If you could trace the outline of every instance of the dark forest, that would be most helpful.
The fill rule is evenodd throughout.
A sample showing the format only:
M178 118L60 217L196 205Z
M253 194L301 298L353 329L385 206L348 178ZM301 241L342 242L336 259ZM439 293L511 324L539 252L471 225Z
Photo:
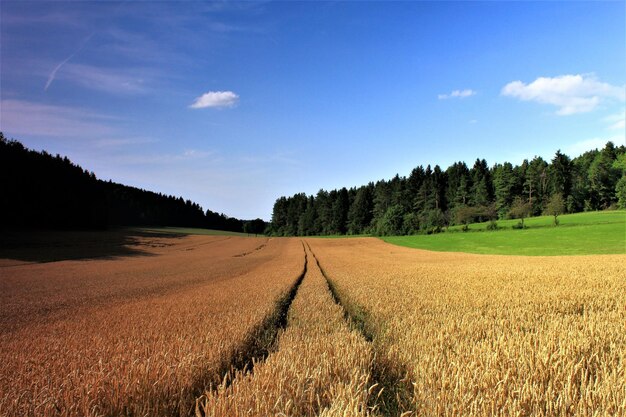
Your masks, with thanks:
M26 229L103 229L119 226L170 226L203 228L239 232L261 233L265 227L264 222L258 220L248 222L210 211L205 212L197 203L178 197L166 195L96 178L95 174L71 162L67 157L29 150L16 140L8 140L0 132L0 182L2 189L0 196L0 226L4 228Z

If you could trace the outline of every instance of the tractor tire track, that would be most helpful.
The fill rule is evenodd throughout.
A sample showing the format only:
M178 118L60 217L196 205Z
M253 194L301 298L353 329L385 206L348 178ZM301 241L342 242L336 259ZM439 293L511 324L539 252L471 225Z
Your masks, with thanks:
M249 251L234 255L232 256L235 257L243 257L252 254L265 248L269 242L269 239L266 239L266 241L257 247Z
M406 368L392 359L382 347L379 341L379 332L372 318L367 310L350 300L345 294L340 291L335 283L321 265L317 257L311 248L308 242L305 242L316 264L326 281L330 292L336 304L342 307L345 319L351 327L360 332L366 341L372 344L374 355L371 371L372 382L380 387L378 396L370 396L371 403L369 407L377 410L384 416L400 416L410 414L412 394L412 385L407 377L408 373Z
M255 327L251 331L242 343L217 370L217 377L213 377L208 390L214 390L221 382L226 382L225 386L228 387L238 372L246 372L253 373L255 364L262 362L276 349L279 333L286 328L289 309L307 272L308 266L308 255L302 242L304 257L303 270L288 291L276 301L274 310L260 323ZM198 383L195 392L196 403L195 410L189 415L204 416L200 404L204 396L204 392L207 388L206 384ZM206 377L199 377L199 381L207 381Z

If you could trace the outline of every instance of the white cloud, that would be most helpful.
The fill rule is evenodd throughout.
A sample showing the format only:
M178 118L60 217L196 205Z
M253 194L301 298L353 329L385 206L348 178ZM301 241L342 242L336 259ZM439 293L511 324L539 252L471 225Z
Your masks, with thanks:
M452 98L464 98L472 96L476 94L476 91L475 91L471 89L466 89L462 90L455 90L448 94L439 94L437 99L442 100Z
M626 109L624 109L620 112L606 117L602 120L609 123L608 130L624 130L626 127Z
M513 81L504 86L501 91L501 95L517 98L523 101L533 101L545 104L550 104L558 107L557 115L567 115L593 111L603 100L625 100L625 86L615 86L600 81L593 75L579 75L563 75L555 77L540 77L531 83L526 84L521 81Z
M195 109L211 107L215 108L228 107L232 107L238 102L239 96L231 91L210 91L198 97L189 107Z

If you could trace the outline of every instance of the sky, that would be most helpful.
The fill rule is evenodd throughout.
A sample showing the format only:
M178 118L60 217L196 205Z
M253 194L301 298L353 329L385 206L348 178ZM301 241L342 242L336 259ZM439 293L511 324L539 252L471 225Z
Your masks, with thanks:
M274 201L282 195L354 186L409 173L416 165L439 165L444 169L457 160L472 165L475 158L485 158L490 165L507 161L517 164L536 155L550 160L558 148L573 158L588 149L601 148L609 139L621 146L625 143L626 19L624 1L443 2L316 2L18 1L3 0L0 4L0 128L6 137L18 139L28 147L66 156L103 179L190 199L210 210L245 219L260 217L269 221Z

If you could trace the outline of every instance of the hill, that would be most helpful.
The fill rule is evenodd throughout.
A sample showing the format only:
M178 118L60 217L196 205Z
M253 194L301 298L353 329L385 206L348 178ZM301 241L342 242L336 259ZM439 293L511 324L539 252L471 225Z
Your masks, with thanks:
M204 212L200 205L187 199L159 193L96 178L95 174L73 163L66 157L54 156L44 151L39 152L28 149L16 140L7 140L0 131L0 183L2 190L0 197L0 227L16 229L104 229L114 226L169 226L203 228L237 232L244 232L245 221L210 211ZM249 224L259 225L258 220Z

